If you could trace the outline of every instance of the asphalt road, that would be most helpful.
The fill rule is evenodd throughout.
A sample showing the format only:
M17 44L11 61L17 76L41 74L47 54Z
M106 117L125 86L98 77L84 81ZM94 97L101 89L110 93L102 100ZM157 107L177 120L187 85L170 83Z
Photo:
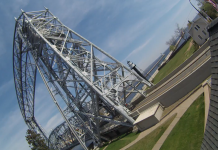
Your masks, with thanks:
M139 115L139 113L158 102L160 102L164 107L168 107L169 106L190 92L197 86L202 83L205 79L211 75L211 71L210 66L211 66L210 59L211 55L210 54L210 50L208 49L204 49L201 54L200 54L196 57L192 58L189 60L189 64L187 64L182 68L175 73L172 77L151 91L144 100L137 104L135 108L132 111L131 117L132 116L133 117Z

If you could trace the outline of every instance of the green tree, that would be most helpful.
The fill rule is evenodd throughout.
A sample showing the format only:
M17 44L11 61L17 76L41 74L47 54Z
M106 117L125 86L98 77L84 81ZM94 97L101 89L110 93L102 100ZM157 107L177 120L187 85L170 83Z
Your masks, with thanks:
M45 140L40 136L41 135L37 133L33 130L28 129L26 133L26 139L28 143L30 148L33 150L49 150L48 145L47 147Z
M193 40L194 51L198 50L199 49L199 45Z
M201 10L205 12L206 14L207 12L207 15L212 19L216 19L214 18L218 17L218 14L214 7L210 4L205 2L203 2L200 8L201 8Z
M175 46L173 45L170 46L170 51L174 51L175 50Z

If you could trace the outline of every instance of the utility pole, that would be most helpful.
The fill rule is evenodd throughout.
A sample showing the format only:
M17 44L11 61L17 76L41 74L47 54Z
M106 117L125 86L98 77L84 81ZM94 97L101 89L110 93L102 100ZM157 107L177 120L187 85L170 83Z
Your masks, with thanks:
M191 2L191 0L189 0L190 4L193 6L196 11L198 11L198 12L201 16L207 20L207 18L194 6Z

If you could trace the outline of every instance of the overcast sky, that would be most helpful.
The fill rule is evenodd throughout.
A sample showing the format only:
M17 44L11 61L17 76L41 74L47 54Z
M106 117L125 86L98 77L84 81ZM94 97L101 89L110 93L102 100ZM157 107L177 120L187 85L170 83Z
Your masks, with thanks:
M81 35L126 65L126 61L130 60L137 64L141 69L145 69L149 65L167 49L166 41L171 37L174 32L177 22L181 27L186 27L188 20L192 20L197 13L190 4L188 0L161 0L157 1L147 0L127 0L125 1L117 0L44 0L0 0L0 14L1 18L0 25L0 98L0 145L2 150L29 150L28 145L25 139L25 134L27 129L20 112L17 101L14 86L12 60L12 53L13 35L15 22L14 17L18 17L22 9L27 12L29 11L42 10L44 5L67 26ZM35 110L36 118L42 127L49 133L57 124L61 123L62 120L43 83L39 79L36 89L36 106ZM193 1L194 5L197 6L195 2Z

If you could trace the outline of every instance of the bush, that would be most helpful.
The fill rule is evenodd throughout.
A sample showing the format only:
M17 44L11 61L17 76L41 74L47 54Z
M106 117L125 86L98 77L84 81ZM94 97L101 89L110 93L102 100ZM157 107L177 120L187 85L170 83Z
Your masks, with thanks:
M194 51L198 50L199 49L199 45L193 40L192 44L193 42Z

